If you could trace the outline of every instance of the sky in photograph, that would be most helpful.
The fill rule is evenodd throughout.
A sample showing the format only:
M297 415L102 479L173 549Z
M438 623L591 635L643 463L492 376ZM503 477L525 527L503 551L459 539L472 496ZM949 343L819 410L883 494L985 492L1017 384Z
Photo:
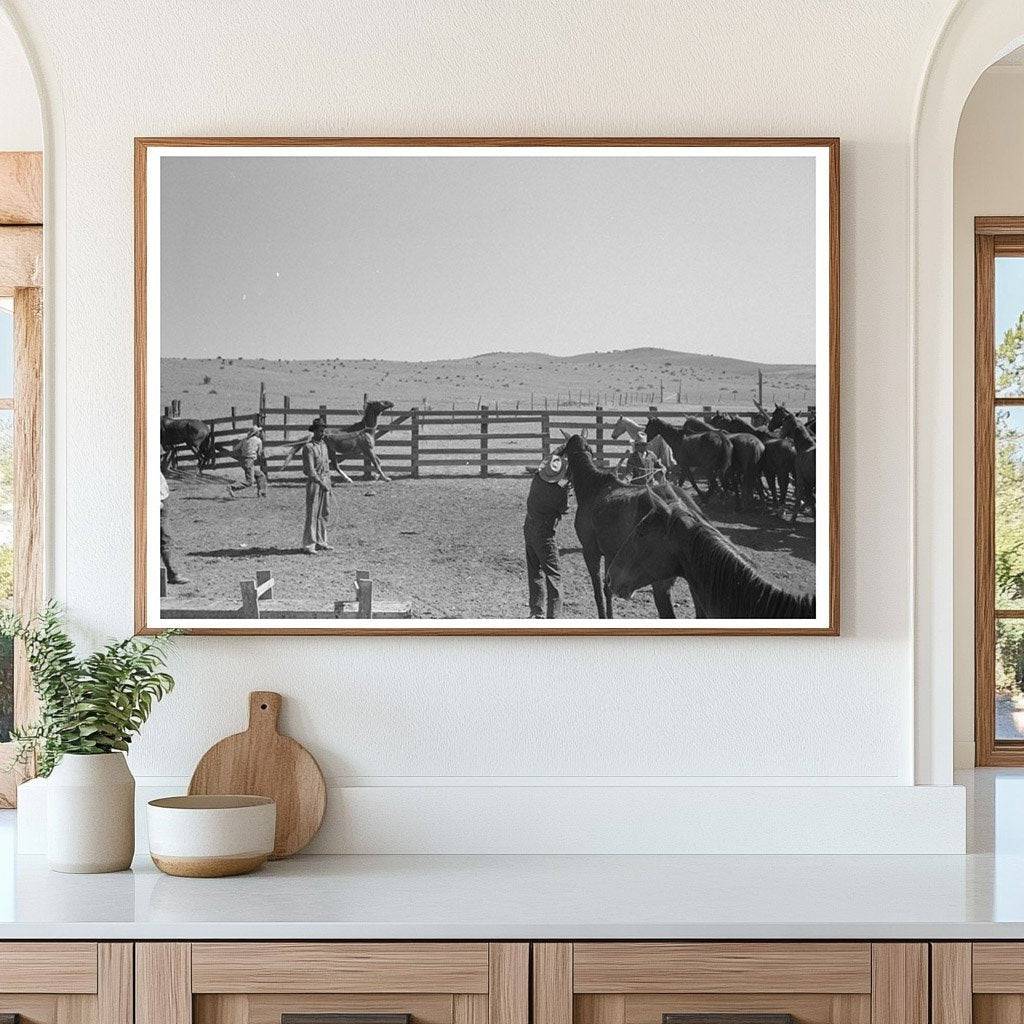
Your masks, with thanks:
M502 350L566 355L649 346L775 363L814 363L814 163L812 157L448 156L164 157L161 166L161 354L166 357L449 359Z

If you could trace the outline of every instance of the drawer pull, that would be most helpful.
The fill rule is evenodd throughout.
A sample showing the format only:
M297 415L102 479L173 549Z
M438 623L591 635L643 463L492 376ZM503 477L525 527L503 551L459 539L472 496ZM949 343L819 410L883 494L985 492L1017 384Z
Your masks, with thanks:
M281 1015L281 1024L411 1024L412 1015L407 1013L286 1013ZM8 1023L0 1020L0 1024Z
M662 1024L798 1024L792 1014L784 1013L664 1013L662 1019Z

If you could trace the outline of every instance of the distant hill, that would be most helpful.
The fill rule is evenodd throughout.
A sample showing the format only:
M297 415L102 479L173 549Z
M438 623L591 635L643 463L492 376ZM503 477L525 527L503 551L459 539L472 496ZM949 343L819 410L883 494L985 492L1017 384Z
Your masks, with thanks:
M814 365L780 365L650 347L559 356L535 352L489 352L457 359L396 361L367 358L316 360L213 357L206 359L165 358L161 360L162 405L179 399L184 414L204 418L225 415L233 407L247 412L255 409L262 384L272 408L287 395L293 407L361 408L363 395L391 400L399 407L470 407L486 403L492 408L557 408L602 405L609 408L645 409L651 404L680 409L699 409L705 406L736 410L749 409L758 387L758 371L762 371L764 400L785 402L793 409L814 403L816 373Z

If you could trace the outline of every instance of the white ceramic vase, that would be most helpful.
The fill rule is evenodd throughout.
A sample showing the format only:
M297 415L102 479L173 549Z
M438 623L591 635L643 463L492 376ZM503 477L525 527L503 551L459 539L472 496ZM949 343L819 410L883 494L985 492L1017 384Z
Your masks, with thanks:
M121 752L90 755L65 754L47 780L47 861L51 870L69 873L100 873L124 870L130 867L134 853L134 817L135 781Z

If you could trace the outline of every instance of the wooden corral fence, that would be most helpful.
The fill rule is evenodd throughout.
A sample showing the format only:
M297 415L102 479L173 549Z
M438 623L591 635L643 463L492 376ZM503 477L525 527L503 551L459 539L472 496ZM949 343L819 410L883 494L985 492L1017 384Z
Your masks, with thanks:
M269 571L257 570L254 578L240 581L241 607L235 608L180 606L162 600L162 614L165 618L258 619L388 619L411 618L411 601L383 602L374 600L372 578L367 570L356 570L354 600L336 600L332 609L306 609L276 601L274 592L277 582ZM160 587L161 599L167 595L166 570L161 566ZM273 602L273 607L268 607L267 602Z
M602 465L614 465L632 444L628 435L613 440L610 432L621 415L643 424L654 414L672 423L690 416L709 417L715 410L709 406L684 410L661 410L656 404L643 409L507 409L495 410L485 405L472 409L442 409L413 407L405 410L390 410L381 417L376 433L376 451L387 474L415 478L440 475L482 476L519 474L535 465L563 442L563 432L578 433L586 428L588 440ZM233 407L230 415L204 420L214 429L217 445L225 445L243 436L255 422L263 426L268 473L271 484L302 482L301 460L296 454L286 470L282 468L290 450L308 436L308 425L315 416L325 420L329 428L349 425L360 418L363 410L329 408L325 406L296 408L286 398L281 407L265 406L254 412L240 412ZM750 419L758 414L755 410L727 410L731 414ZM195 456L181 451L178 465L194 465ZM352 476L361 469L353 460L342 465ZM230 456L218 453L218 467L230 465ZM813 407L799 416L812 416Z

